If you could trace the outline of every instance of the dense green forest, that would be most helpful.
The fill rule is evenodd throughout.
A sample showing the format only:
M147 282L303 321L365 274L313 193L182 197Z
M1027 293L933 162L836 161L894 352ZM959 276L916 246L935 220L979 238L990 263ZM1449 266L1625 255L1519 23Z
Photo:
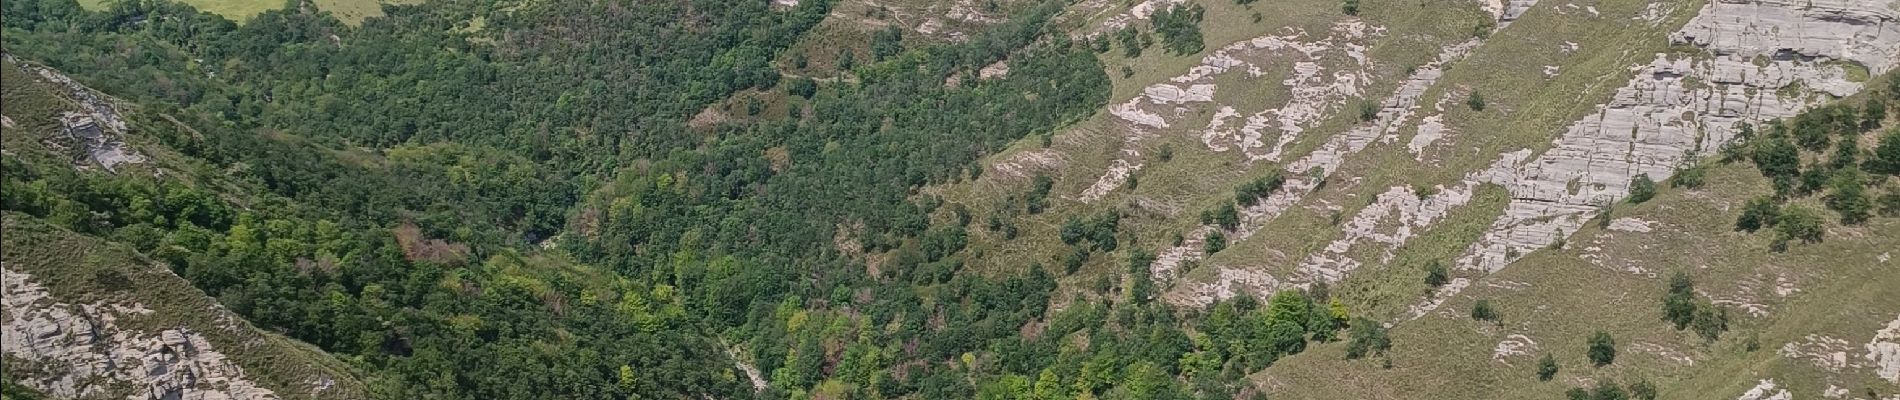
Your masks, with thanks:
M54 67L165 118L137 115L134 131L184 155L192 167L181 177L157 179L89 173L11 155L6 158L4 206L82 232L132 244L259 325L311 343L361 366L381 396L479 398L807 397L816 394L895 398L1231 397L1241 374L1301 348L1308 332L1328 341L1343 319L1297 294L1266 307L1247 302L1222 303L1209 318L1191 317L1154 303L1143 273L1122 300L1047 310L1057 271L1032 263L1005 277L959 272L968 222L917 188L978 175L973 161L1010 143L1084 117L1105 103L1109 84L1094 53L1045 27L1062 3L1044 3L963 43L905 47L895 38L880 39L877 62L856 66L851 84L780 78L771 62L827 13L825 1L809 1L784 12L746 1L544 3L499 11L497 4L451 1L388 8L388 16L352 28L302 6L268 12L241 25L173 3L132 1L91 13L68 0L8 2L5 14L7 52ZM795 90L805 112L697 131L684 123L695 111L741 90ZM733 347L765 373L769 385L756 393L724 354ZM1012 66L1008 77L948 86L946 81L1004 59ZM845 252L886 253L890 260L874 274ZM1096 247L1115 252L1113 222L1089 234ZM859 249L834 246L834 229L853 225ZM1126 251L1130 270L1144 269L1153 256ZM480 30L464 29L476 17L487 21Z

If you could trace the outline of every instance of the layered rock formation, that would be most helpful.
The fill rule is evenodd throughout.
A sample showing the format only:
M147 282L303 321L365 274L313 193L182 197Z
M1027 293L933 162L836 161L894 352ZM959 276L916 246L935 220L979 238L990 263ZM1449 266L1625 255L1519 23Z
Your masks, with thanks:
M1900 57L1900 27L1887 0L1853 0L1814 4L1770 1L1713 2L1673 36L1674 41L1707 49L1708 57L1674 58L1659 54L1652 63L1633 67L1637 75L1597 112L1573 123L1545 154L1494 182L1509 187L1514 200L1483 238L1473 245L1458 262L1465 268L1493 271L1580 228L1602 205L1626 197L1632 177L1645 174L1658 181L1669 177L1677 167L1694 160L1732 139L1739 124L1787 118L1823 100L1805 93L1788 98L1776 93L1791 84L1840 97L1857 92L1862 84L1851 81L1842 63L1857 63L1875 74L1885 73Z
M183 327L151 331L128 328L122 321L154 313L138 303L127 305L100 302L81 304L60 302L30 275L0 267L4 285L0 285L0 304L5 307L6 323L0 325L0 352L31 364L26 366L14 365L9 368L37 368L51 377L23 383L60 398L126 395L130 399L275 399L279 396L248 378L243 369L214 347L202 334ZM130 387L130 393L120 392Z

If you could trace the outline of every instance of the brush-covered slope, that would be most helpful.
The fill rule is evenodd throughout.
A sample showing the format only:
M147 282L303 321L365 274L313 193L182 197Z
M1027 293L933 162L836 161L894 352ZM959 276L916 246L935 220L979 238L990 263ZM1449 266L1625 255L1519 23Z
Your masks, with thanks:
M65 226L89 226L102 216L74 210L74 205L39 196L48 184L69 185L78 182L42 181L31 187L9 178L0 270L4 275L4 325L0 325L8 384L55 398L347 398L367 395L354 370L318 348L255 327L161 263L128 246L72 231ZM171 161L169 154L149 154L140 143L127 143L127 121L143 119L122 113L114 101L42 66L18 63L10 57L0 67L0 77L4 77L4 127L8 178L50 169L66 169L54 175L66 180L104 180L115 174L133 180L159 180ZM15 211L48 205L56 212L37 216Z

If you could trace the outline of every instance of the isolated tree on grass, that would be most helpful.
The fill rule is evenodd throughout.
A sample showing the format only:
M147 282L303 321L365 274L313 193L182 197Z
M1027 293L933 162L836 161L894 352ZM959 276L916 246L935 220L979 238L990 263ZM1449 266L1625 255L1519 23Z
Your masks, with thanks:
M1424 267L1426 272L1425 283L1434 288L1441 287L1449 282L1448 272L1446 267L1438 260L1433 260Z
M1781 212L1779 203L1771 197L1765 196L1749 200L1744 206L1741 214L1736 220L1736 229L1752 232L1764 228L1773 226L1778 220Z
M1671 322L1678 330L1685 329L1693 320L1696 308L1692 282L1685 272L1677 271L1672 275L1667 293L1663 299L1664 319Z
M1559 367L1552 355L1546 353L1538 362L1536 368L1537 378L1541 381L1548 381L1553 379L1554 375L1559 371Z
M1587 355L1594 365L1600 367L1613 363L1617 353L1615 342L1611 335L1603 331L1597 331L1588 339L1588 346Z
M1492 306L1488 299L1481 299L1475 303L1471 311L1472 318L1483 321L1495 321L1500 318Z

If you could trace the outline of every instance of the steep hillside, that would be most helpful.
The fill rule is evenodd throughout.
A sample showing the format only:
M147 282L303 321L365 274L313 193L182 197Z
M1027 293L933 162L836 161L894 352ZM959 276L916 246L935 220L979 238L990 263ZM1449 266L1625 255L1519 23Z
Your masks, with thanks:
M365 389L353 369L313 346L258 329L159 263L125 246L82 235L26 214L8 211L4 218L4 255L0 257L0 274L4 274L4 324L0 324L7 380L58 398L326 398L366 396ZM18 173L20 159L61 168L79 168L83 174L163 175L172 160L147 156L143 145L126 141L127 119L114 101L44 67L16 63L9 55L0 70L4 80L4 128L9 174ZM7 182L9 209L26 189Z
M1163 243L1150 272L1173 303L1199 308L1224 299L1330 284L1330 295L1395 327L1390 364L1342 361L1343 348L1331 347L1282 360L1255 377L1268 391L1300 398L1516 398L1557 395L1569 387L1644 379L1662 385L1665 398L1736 397L1761 384L1759 399L1780 391L1869 398L1894 392L1881 330L1899 309L1885 249L1895 248L1892 218L1831 228L1828 241L1776 253L1762 236L1733 232L1742 201L1760 196L1770 180L1734 164L1696 169L1709 183L1632 208L1618 207L1638 175L1659 183L1735 141L1738 126L1780 120L1879 82L1900 58L1893 4L1877 1L1817 5L1771 2L1661 3L1603 2L1478 4L1498 18L1495 30L1467 40L1451 36L1430 64L1381 54L1382 36L1418 38L1411 23L1379 13L1398 5L1368 5L1360 17L1332 17L1330 35L1267 35L1215 48L1194 69L1169 68L1166 60L1145 63L1184 73L1158 83L1137 73L1117 86L1143 88L1113 101L1103 120L1056 136L1054 145L1000 154L986 180L943 191L953 201L993 205L994 195L1040 174L1054 176L1057 205L1026 228L1031 238L1050 238L1063 219L1112 211L1135 243ZM1737 315L1732 329L1774 351L1732 352L1738 339L1707 345L1658 321L1663 285L1672 271L1688 271L1704 295ZM1635 356L1613 368L1593 372L1580 361L1585 339L1593 329L1608 329ZM1030 257L1074 260L1053 241L998 240L994 262ZM1541 344L1565 361L1559 384L1535 384L1532 368ZM1249 56L1279 48L1299 49L1310 63L1274 66ZM1478 298L1504 311L1504 324L1473 321L1466 312ZM1270 194L1257 200L1230 200L1250 181L1271 182ZM1441 288L1422 284L1434 264L1450 268ZM1381 65L1406 66L1404 77L1376 74ZM1861 136L1855 128L1858 149L1872 148L1881 134ZM1876 187L1893 187L1879 172L1867 180ZM1286 97L1246 94L1263 86ZM1209 23L1212 32L1240 24ZM1220 235L1224 250L1204 243ZM1250 76L1222 82L1242 69ZM1329 51L1351 57L1328 61Z
M441 0L341 14L331 2L75 2L5 2L4 171L7 396L87 397L558 398L1256 399L1271 398L1900 399L1900 149L1900 1L1290 0L732 0L541 2Z

